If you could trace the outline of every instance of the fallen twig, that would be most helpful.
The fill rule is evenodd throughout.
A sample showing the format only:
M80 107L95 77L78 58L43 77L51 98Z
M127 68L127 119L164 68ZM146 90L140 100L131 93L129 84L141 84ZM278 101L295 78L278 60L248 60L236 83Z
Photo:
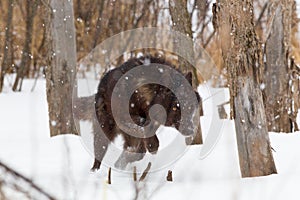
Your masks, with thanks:
M146 177L151 167L151 162L149 162L148 165L144 171L142 175L139 180L139 181L143 181Z

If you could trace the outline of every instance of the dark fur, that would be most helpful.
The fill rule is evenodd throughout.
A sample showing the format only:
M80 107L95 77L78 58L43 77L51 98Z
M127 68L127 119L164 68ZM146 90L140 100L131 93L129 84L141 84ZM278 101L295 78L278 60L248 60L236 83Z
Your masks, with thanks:
M134 137L123 132L117 125L112 115L111 104L111 100L112 92L117 82L120 78L124 74L135 67L143 64L145 58L133 58L116 68L110 71L104 75L98 87L98 91L95 97L95 107L97 119L104 133L108 140L99 134L99 131L96 131L94 139L95 162L93 168L94 170L99 168L106 151L109 142L114 140L119 133L124 137L124 149L129 150L136 153L140 153L141 157L131 157L127 155L127 163L136 161L142 159L146 151L155 154L159 146L159 141L156 135L146 138L140 138ZM136 124L140 126L146 126L149 122L149 110L153 104L160 104L166 110L167 116L165 126L173 126L178 130L180 123L181 113L176 96L167 88L156 84L147 84L138 88L138 92L133 94L130 99L130 105L132 102L135 106L130 108L129 110L131 117ZM169 63L162 59L149 57L150 63L157 63L174 67ZM191 85L192 80L192 76L190 72L186 76ZM195 92L199 102L200 100L199 93ZM157 126L154 131L158 128Z

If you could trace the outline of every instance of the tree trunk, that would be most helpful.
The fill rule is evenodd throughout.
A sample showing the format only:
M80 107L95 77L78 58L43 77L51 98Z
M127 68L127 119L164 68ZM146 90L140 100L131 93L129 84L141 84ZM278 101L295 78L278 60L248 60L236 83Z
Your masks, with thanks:
M170 0L169 3L169 8L172 20L172 26L174 30L182 33L187 36L191 38L191 41L193 38L192 34L191 21L190 16L187 9L187 0ZM197 77L197 73L196 69L184 58L190 57L194 57L194 50L193 52L194 47L192 46L186 46L188 47L181 45L183 46L181 47L186 49L185 53L187 54L185 55L178 55L184 57L182 58L179 57L179 66L180 70L184 73L186 73L190 71L193 73L193 86L196 90L199 83ZM196 134L191 143L189 138L186 141L187 144L202 144L203 143L201 127L200 122L199 121ZM199 109L200 116L203 115L202 112L202 102L200 102ZM178 42L182 42L180 41L175 41Z
M172 30L180 32L190 38L193 39L191 26L191 22L189 14L187 8L187 0L170 0L169 3L169 7L170 13L172 20ZM179 66L180 70L184 73L188 73L186 72L191 71L193 72L193 82L193 86L198 85L198 81L196 81L196 71L192 70L193 68L190 63L188 63L185 59L179 58ZM179 55L177 56L182 56L183 58L190 57L194 57L193 47L191 42L191 46L183 46L181 47L186 49L185 54L186 55ZM174 41L177 42L182 42L180 41Z
M269 131L278 132L284 132L288 133L293 131L292 115L291 111L293 110L291 101L293 100L291 95L289 93L291 85L289 83L290 79L289 72L289 60L290 48L291 34L292 12L293 0L285 0L281 1L277 0L271 6L269 10L270 16L275 12L274 18L269 36L266 42L266 56L267 60L265 74L265 104Z
M72 97L73 87L75 83L76 61L76 48L74 19L73 8L73 0L50 0L50 4L51 10L49 10L48 19L48 40L49 44L48 59L48 65L46 68L46 78L47 96L49 116L50 132L51 136L68 133L77 134L72 113Z
M17 68L17 73L15 81L13 87L13 91L17 91L15 90L21 91L22 83L23 79L30 69L32 52L31 51L32 42L33 24L38 2L36 0L34 1L30 0L26 0L26 15L27 13L26 20L26 26L25 41L22 53L22 56L21 63L18 69ZM18 85L20 87L17 89Z
M4 79L6 72L7 74L8 69L12 67L13 62L12 35L12 23L13 13L14 1L12 0L10 1L8 1L8 8L6 25L5 34L5 40L4 47L3 60L2 65L0 71L0 92L2 92L3 87L4 83Z
M244 177L249 177L267 175L274 173L276 173L276 170L272 155L266 123L266 117L264 111L264 107L261 92L259 88L255 86L254 80L246 76L238 76L236 84L240 86L237 89L237 94L234 98L234 109L238 112L235 112L235 123L237 135L237 140L239 153L239 157L242 175Z
M217 27L221 43L223 58L228 74L229 79L231 111L231 117L235 119L235 125L239 155L240 166L242 177L249 177L262 176L276 173L276 169L273 158L268 134L265 111L264 110L262 95L260 88L262 61L262 54L260 45L258 41L254 30L253 15L253 4L252 0L239 1L237 0L220 0L218 7L217 16L213 17L219 22Z

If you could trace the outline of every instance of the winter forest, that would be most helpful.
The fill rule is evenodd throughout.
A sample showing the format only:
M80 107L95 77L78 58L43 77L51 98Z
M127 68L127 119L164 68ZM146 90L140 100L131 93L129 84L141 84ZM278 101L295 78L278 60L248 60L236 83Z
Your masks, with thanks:
M108 200L213 199L240 200L282 199L295 200L300 198L300 113L300 1L296 0L97 0L0 0L0 200L30 199L41 200L86 200L95 199Z

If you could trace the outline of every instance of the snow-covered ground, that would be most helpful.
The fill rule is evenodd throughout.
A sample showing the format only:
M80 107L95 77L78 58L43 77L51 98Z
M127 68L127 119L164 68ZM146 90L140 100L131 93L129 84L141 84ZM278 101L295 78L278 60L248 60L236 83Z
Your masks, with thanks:
M0 160L30 178L48 192L59 199L75 199L82 200L97 199L120 200L135 199L135 186L132 180L132 175L112 170L112 185L107 184L107 169L104 165L96 174L89 171L94 159L87 150L79 136L67 135L50 138L47 111L45 88L45 80L39 80L34 92L29 92L34 82L25 80L23 92L19 93L14 93L7 90L0 95ZM201 161L199 157L202 145L190 147L184 155L176 162L161 170L151 173L143 184L136 186L143 189L140 195L140 199L179 199L214 199L218 200L247 199L251 200L262 199L266 200L283 199L296 200L300 199L300 192L299 188L300 182L300 132L291 134L280 134L270 133L271 143L276 152L273 152L278 174L264 177L240 179L240 174L233 122L225 119L221 137L210 155ZM167 182L165 178L168 170L173 170L173 182ZM207 130L205 119L201 119L203 129Z

